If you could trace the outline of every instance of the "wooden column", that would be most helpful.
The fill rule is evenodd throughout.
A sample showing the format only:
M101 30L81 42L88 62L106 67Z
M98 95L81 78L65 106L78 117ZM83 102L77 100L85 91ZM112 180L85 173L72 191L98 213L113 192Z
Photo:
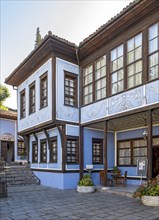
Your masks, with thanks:
M104 186L107 186L107 135L108 125L108 121L105 121L104 124L104 139L103 146L104 150L103 148L104 160Z
M29 144L29 135L24 135L23 138L24 138L24 142L26 147L27 155L27 163L29 164L30 163L29 158L29 153L30 149Z
M152 110L148 111L147 118L148 130L147 143L147 147L148 167L147 174L147 178L149 181L152 177L152 136L153 138L152 131L152 111L150 111Z
M80 131L79 138L79 160L80 172L79 170L80 174L80 180L83 176L83 128L84 127L80 126L80 129L79 133Z

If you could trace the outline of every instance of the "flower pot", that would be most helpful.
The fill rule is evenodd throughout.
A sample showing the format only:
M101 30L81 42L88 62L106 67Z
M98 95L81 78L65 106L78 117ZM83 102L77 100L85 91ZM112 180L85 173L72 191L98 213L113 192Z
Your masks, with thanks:
M84 193L93 193L95 190L95 186L77 186L77 192Z
M149 206L159 206L159 196L142 196L141 200L144 205Z

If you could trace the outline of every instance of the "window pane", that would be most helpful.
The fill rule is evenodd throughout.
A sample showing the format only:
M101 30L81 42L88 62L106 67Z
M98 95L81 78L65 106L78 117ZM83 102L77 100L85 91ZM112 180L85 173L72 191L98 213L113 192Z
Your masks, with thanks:
M157 50L158 48L158 38L156 38L152 40L149 42L149 53L151 53Z
M158 24L157 24L153 25L153 26L149 28L149 40L150 40L158 36Z

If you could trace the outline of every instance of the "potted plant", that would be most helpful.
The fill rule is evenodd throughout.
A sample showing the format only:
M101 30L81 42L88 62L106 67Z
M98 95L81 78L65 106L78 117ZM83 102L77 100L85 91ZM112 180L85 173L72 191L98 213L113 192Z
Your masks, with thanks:
M88 175L84 175L82 179L78 182L77 191L81 193L91 193L95 191L95 187L93 182L90 176L91 175L86 174Z
M135 198L139 197L144 205L151 206L159 206L159 175L157 175L156 178L153 179L149 181L148 182L146 185L140 185L134 193L133 196Z

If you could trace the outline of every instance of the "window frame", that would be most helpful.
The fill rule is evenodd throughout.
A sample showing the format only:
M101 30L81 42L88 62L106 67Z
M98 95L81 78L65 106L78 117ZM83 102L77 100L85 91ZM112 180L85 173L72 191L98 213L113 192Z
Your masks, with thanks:
M79 137L73 136L67 136L66 143L66 164L79 164ZM71 152L73 152L72 149L72 143L70 147L69 146L70 150L69 155L68 152L68 146L67 144L68 140L72 142L74 141L76 142L75 145L76 145L75 147L74 154ZM72 158L72 157L74 158L75 156L75 160L73 163ZM69 162L68 160L68 156L70 157Z
M27 155L27 150L25 144L25 142L21 140L18 140L17 149L17 156L22 156L26 157ZM24 151L24 155L22 155L22 151ZM19 143L21 145L19 148ZM23 146L22 147L22 145L23 145Z
M38 163L38 142L34 141L33 143L32 141L32 163ZM37 148L37 162L35 159L35 144Z
M159 22L155 22L155 23L148 27L148 81L152 81L158 79L159 77ZM157 36L152 38L152 39L149 38L150 28L151 28L156 25L157 25L158 25L158 34ZM155 78L150 79L150 68L152 68L152 67L156 66L158 65L158 76ZM150 42L153 42L151 41L155 39L156 38L157 38L158 48L155 50L151 52L149 52L150 46ZM153 55L157 54L158 54L158 64L156 65L150 67L150 57L152 57Z
M52 163L57 163L58 161L58 143L57 136L55 137L50 138L49 143L50 141L50 149L49 162ZM56 142L56 144L55 153L54 150L52 148L52 142ZM54 157L55 155L55 159L53 159Z
M40 163L47 163L47 139L42 139L44 140L40 140ZM46 150L45 154L43 154L42 149L42 145L45 144L46 144ZM46 160L44 160L44 156L46 156Z
M29 114L31 114L35 112L36 110L36 94L35 81L33 83L29 85ZM32 90L34 90L34 95L32 94Z
M64 71L64 105L72 107L78 107L78 75L67 71ZM70 83L69 81L69 85L66 85L66 79L71 80L73 80L74 84L73 82L74 86L71 87L70 84ZM66 98L71 99L73 99L73 105L66 103ZM69 93L71 88L73 89L73 95L67 94L66 93L66 87L68 88L68 91Z
M40 76L40 109L42 109L48 106L48 71L45 72L45 73ZM44 84L46 81L46 87L45 89ZM45 105L45 101L46 99L46 103ZM44 94L45 93L47 94Z
M103 139L93 138L92 139L92 164L100 165L103 164ZM95 145L94 147L94 144L99 144L100 149L94 149ZM95 161L94 158L99 158L99 162ZM99 154L93 154L98 151L99 151Z
M134 147L133 143L136 141L142 141L145 139L141 138L136 138L132 139L128 139L122 140L117 141L117 166L124 167L136 167L137 165L138 164L134 164L134 157L138 157L136 156L134 156L134 149L137 148L146 148L147 150L147 141L145 140L146 141L146 145L144 146L138 147ZM130 164L122 164L124 165L119 164L119 150L125 149L129 149L129 148L121 148L119 149L119 143L123 143L121 142L130 142L130 159ZM147 160L147 157L147 153L146 156L144 156L143 157L145 157L146 157ZM143 155L140 155L141 158L142 156ZM128 156L124 156L125 158ZM155 138L154 136L153 138Z
M26 92L24 88L20 93L20 119L22 119L26 117Z

